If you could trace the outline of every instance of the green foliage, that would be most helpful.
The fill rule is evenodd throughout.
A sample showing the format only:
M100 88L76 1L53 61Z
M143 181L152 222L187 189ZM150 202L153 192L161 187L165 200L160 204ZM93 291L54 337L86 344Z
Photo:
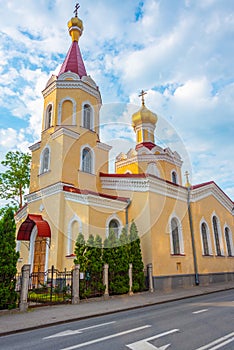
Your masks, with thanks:
M133 292L144 290L144 268L142 260L140 244L137 228L133 221L130 228L130 235L124 227L119 238L117 238L114 230L110 229L109 235L102 245L102 240L100 236L96 236L90 235L86 243L83 235L79 233L76 243L75 251L76 257L74 261L75 264L80 264L80 271L84 273L84 279L80 280L80 294L81 298L86 298L91 296L94 290L101 292L103 292L105 288L102 282L102 276L103 266L106 262L109 266L109 289L111 294L123 294L129 292L129 277L128 273L129 267L129 263L133 264Z
M84 275L84 279L80 279L80 298L87 298L93 295L92 293L96 295L104 293L105 287L102 282L102 271L103 267L102 256L102 241L101 237L97 235L94 239L94 235L90 235L86 243L84 239L84 236L80 233L77 238L75 250L76 258L74 261L75 264L80 264L80 270Z
M75 252L76 258L74 259L74 263L80 265L80 271L85 271L86 263L86 258L85 253L86 249L86 245L84 237L82 233L79 233L76 241L75 248Z
M138 235L138 231L135 223L132 221L130 228L130 236L129 234L130 246L129 259L133 266L133 292L141 291L144 290L145 286L145 280L144 273L143 268L144 270L144 265L142 259L142 255L141 251L140 240Z
M109 265L109 288L111 294L121 294L129 292L129 281L128 270L129 266L127 244L122 246L121 242L127 242L127 235L125 231L121 234L121 239L117 239L114 231L110 230L109 236L105 241L105 246L103 253L103 261Z
M31 155L23 153L19 151L12 152L11 151L6 154L5 159L0 163L8 169L4 172L0 174L0 198L7 200L11 200L11 202L21 208L23 204L23 198L25 191L29 186L30 180L30 169Z
M10 309L16 307L17 295L15 291L15 276L17 272L16 265L19 257L19 253L15 251L16 246L15 235L15 229L14 212L12 208L8 207L9 208L5 209L2 217L0 220L0 277L0 309L8 308Z

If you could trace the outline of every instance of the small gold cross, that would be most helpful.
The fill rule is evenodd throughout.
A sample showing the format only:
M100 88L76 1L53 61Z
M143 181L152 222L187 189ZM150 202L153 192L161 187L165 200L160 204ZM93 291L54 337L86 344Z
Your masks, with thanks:
M148 94L147 93L147 91L146 93L143 89L139 95L140 98L141 96L142 100L142 106L146 105L145 104L144 95Z

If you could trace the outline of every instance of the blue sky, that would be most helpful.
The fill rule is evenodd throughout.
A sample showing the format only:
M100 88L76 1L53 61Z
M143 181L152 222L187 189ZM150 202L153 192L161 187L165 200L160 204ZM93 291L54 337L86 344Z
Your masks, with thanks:
M80 40L80 45L87 71L99 86L102 95L103 105L101 120L103 125L101 137L103 142L110 143L115 147L110 156L112 163L116 154L134 147L134 134L131 127L131 115L140 104L138 93L143 89L147 91L146 106L158 114L159 120L156 130L156 142L180 152L185 160L183 172L189 168L193 184L213 180L234 200L234 72L233 68L234 46L234 2L230 0L149 0L142 1L126 0L122 2L111 0L81 0L79 14L84 24L84 33ZM10 150L20 149L26 152L29 145L39 140L40 136L43 101L41 93L51 74L58 72L71 42L67 30L67 22L72 15L76 1L58 0L50 1L42 0L0 1L0 160Z

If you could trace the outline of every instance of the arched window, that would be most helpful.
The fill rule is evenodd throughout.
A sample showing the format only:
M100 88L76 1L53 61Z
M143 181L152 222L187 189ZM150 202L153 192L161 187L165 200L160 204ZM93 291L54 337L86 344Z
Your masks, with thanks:
M218 227L217 217L215 216L214 215L212 219L213 225L214 237L215 239L216 253L218 256L221 256L221 254L220 241Z
M173 170L171 177L172 175L172 182L175 184L179 183L177 181L177 173L174 171Z
M87 147L83 149L82 154L82 170L83 172L92 173L92 157L91 150Z
M178 223L176 219L174 217L171 221L171 234L172 242L173 254L180 254L181 252L180 247L180 243L179 232Z
M228 256L232 256L232 240L231 233L228 227L225 227L225 236L227 251Z
M83 108L84 108L83 111L83 127L87 129L91 129L92 119L91 121L92 117L92 110L90 105L89 104L85 104Z
M202 239L203 247L203 254L205 255L209 255L209 247L208 240L207 225L203 222L201 226Z
M119 222L115 219L112 219L109 223L109 235L111 230L112 231L115 233L116 238L120 237L119 236L120 226Z
M68 225L67 244L67 254L68 256L72 254L74 254L75 248L75 243L79 233L82 233L82 222L80 218L76 215L74 215L72 219L70 221Z
M43 151L42 153L41 160L40 172L41 174L46 172L49 171L50 154L50 151L48 147L46 147Z
M45 129L47 129L51 127L52 125L52 106L51 104L47 107L46 114L45 125Z
M145 171L149 174L154 175L158 177L159 177L159 171L155 163L149 163L147 169L147 171Z

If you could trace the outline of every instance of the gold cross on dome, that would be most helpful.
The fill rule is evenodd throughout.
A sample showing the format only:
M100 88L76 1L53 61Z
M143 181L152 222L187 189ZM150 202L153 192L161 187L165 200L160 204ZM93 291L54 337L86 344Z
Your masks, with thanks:
M78 15L78 10L80 7L79 3L76 3L74 13L76 18Z
M139 95L140 98L141 96L142 100L142 106L146 105L145 104L144 95L145 95L148 93L145 91L143 89Z

